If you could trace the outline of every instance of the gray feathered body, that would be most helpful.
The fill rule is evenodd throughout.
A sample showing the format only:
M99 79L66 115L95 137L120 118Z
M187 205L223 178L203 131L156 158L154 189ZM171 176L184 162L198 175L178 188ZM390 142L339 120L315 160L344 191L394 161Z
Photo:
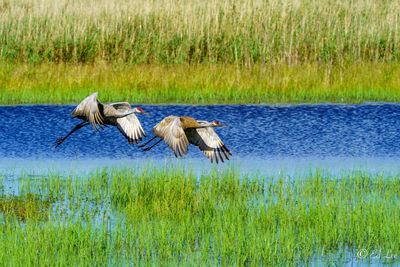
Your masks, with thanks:
M97 98L98 93L97 92L85 98L74 110L71 115L75 117L88 122L91 124L95 131L98 131L98 127L102 128L102 126L107 125L116 126L119 130L128 140L130 144L138 143L139 140L142 140L142 136L145 136L143 129L130 104L126 102L122 102L106 104L101 103Z
M187 153L189 144L197 146L205 154L208 159L209 157L212 163L215 158L216 164L220 159L223 163L225 157L225 159L229 160L228 155L232 155L231 154L214 130L213 127L209 126L210 123L206 121L199 121L189 117L168 116L152 128L152 132L158 137L164 140L167 145L173 150L176 157L182 156Z

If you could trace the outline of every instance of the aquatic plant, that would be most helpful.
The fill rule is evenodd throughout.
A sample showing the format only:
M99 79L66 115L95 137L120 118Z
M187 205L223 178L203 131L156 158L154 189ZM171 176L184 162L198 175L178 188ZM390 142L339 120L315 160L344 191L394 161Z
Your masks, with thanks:
M184 167L177 168L149 166L141 170L126 169L112 170L100 170L84 176L74 175L66 177L54 174L34 180L19 179L19 199L29 201L28 195L43 199L47 197L53 200L52 208L48 210L48 217L39 223L32 217L26 217L22 225L16 216L0 216L1 224L0 262L10 265L20 263L82 264L87 265L99 263L144 265L151 264L230 264L267 265L320 262L341 264L348 261L359 262L366 259L376 251L381 251L381 261L398 261L397 257L385 258L386 252L398 256L400 232L397 228L400 212L398 208L400 188L399 176L382 175L363 172L349 172L337 177L331 177L328 173L316 172L297 177L272 177L248 175L241 175L233 169L222 171L215 169L199 176Z
M34 219L45 220L49 213L49 209L52 202L51 199L42 199L39 197L30 193L23 196L11 196L13 195L0 196L0 212L6 217L10 217L15 218L18 220L24 221L28 219Z

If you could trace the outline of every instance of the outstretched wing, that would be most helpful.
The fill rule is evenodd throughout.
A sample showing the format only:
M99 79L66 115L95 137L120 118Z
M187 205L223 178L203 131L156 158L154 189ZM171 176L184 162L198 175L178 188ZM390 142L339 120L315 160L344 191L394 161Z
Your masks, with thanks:
M97 100L97 97L98 93L96 92L87 97L75 108L71 114L73 116L83 120L87 121L91 124L95 131L98 131L97 124L101 129L102 127L103 130L102 125L104 125L104 119L102 115L101 109L103 108L102 104Z
M132 109L131 104L130 104L127 102L118 102L114 103L110 103L109 105L113 107L117 110L121 112L125 112L133 110Z
M174 116L170 116L165 118L159 123L152 128L152 132L157 136L164 140L165 143L173 150L176 157L180 156L182 157L188 150L189 142L183 129L180 117Z
M232 155L230 151L226 147L212 127L205 127L203 128L190 128L185 130L188 139L191 144L198 146L201 151L205 154L207 158L211 158L211 163L213 163L214 157L217 164L220 158L223 163L224 161L224 157L229 160L228 154Z
M117 119L117 127L123 136L128 140L129 144L137 144L142 140L142 136L146 136L144 131L139 120L135 114L130 114L130 115L120 118ZM111 103L110 106L114 107L117 111L122 112L128 112L133 110L131 106L128 102L120 102L116 103Z

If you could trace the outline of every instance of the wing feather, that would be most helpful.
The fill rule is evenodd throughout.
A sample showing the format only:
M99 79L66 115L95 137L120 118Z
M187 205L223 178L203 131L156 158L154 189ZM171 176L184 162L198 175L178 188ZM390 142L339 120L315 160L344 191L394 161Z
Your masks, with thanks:
M190 143L199 147L200 150L204 153L207 158L210 158L211 164L215 160L217 164L221 159L221 162L224 162L224 155L227 160L230 160L227 154L232 155L221 140L212 127L205 127L203 128L191 128L185 130L187 136ZM221 153L222 150L223 156Z
M144 131L139 120L135 114L131 114L124 117L117 119L117 127L121 133L128 141L131 145L138 144L142 140L142 136L146 136ZM124 113L128 112L133 111L132 106L127 102L118 102L108 104L113 107L117 112Z
M87 97L75 108L71 114L73 116L83 120L88 121L95 131L98 131L97 125L98 126L102 129L103 129L104 121L101 110L102 108L102 104L97 99L98 92L92 94Z
M142 133L144 137L145 135L143 129L140 122L135 114L131 114L120 119L119 117L117 120L117 125L116 125L119 130L124 137L127 138L128 142L133 145L136 143L137 145L142 139Z
M183 157L182 153L185 154L188 150L189 141L187 139L185 132L182 127L182 123L181 122L180 117L174 116L170 116L165 118L159 123L152 128L153 133L160 138L163 139L166 144L174 151L175 157Z
M132 107L130 103L126 102L117 102L115 103L110 103L109 105L113 107L117 110L121 112L131 111L132 109Z

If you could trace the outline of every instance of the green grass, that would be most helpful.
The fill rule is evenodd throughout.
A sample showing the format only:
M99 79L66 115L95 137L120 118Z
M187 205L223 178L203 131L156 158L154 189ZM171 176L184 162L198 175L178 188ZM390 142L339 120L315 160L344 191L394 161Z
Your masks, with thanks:
M52 203L52 199L42 199L32 194L27 194L23 196L4 196L4 195L0 197L0 211L4 216L9 217L15 217L23 221L29 218L46 219L49 213L49 208Z
M233 170L219 171L215 169L198 177L186 169L150 166L139 171L128 169L98 171L82 177L76 176L62 177L54 173L34 180L19 178L18 195L12 195L3 191L7 198L27 206L39 206L32 211L46 216L22 216L16 213L0 216L0 262L4 265L29 264L74 265L113 264L130 265L212 265L268 265L304 263L312 263L317 259L325 263L337 264L350 259L358 263L357 252L363 249L370 253L377 250L399 255L400 231L397 226L400 213L400 187L399 176L375 175L362 172L350 172L335 178L320 172L310 173L296 178L241 175ZM54 202L50 206L46 204L50 199Z
M127 101L146 104L159 103L211 104L335 102L360 103L367 101L400 102L399 62L400 56L400 3L394 0L379 1L363 0L346 1L330 0L269 0L245 0L241 1L225 0L159 0L155 1L139 0L135 1L123 0L116 3L105 0L59 0L3 0L0 4L0 105L55 103L60 104L77 103L90 93L100 90L100 100L105 101Z
M227 0L170 0L148 1L147 0L110 2L106 0L62 0L58 1L46 0L3 0L0 4L0 59L27 62L91 62L98 60L117 62L166 64L233 63L249 66L257 62L265 63L284 62L288 63L333 62L344 63L349 61L398 62L400 55L400 6L397 0L376 1L366 0L343 1L321 0L289 0L283 2L279 0L245 0L241 1Z
M137 104L169 103L192 104L302 103L332 102L337 103L361 103L367 101L400 102L400 66L396 64L382 63L353 63L341 66L326 64L280 64L264 65L258 64L248 68L231 65L215 65L211 64L191 66L179 65L168 66L164 65L130 65L99 62L95 64L66 64L44 63L40 64L4 63L0 64L0 104L6 105L15 104L41 104L54 103L59 104L78 103L89 94L98 91L100 100L104 102L128 101Z

